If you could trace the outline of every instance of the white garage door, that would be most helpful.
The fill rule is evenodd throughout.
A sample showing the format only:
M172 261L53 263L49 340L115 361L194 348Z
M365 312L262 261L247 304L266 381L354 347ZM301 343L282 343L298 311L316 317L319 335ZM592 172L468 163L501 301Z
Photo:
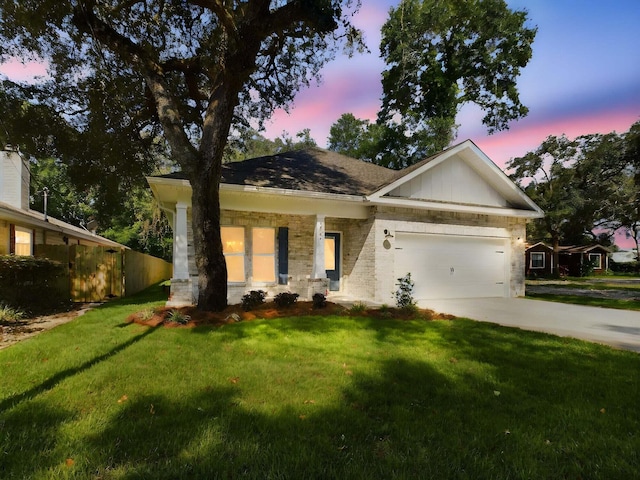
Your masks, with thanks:
M508 295L508 277L507 262L509 257L507 239L501 238L402 233L396 234L395 266L395 278L400 278L410 272L414 284L414 299L503 297Z

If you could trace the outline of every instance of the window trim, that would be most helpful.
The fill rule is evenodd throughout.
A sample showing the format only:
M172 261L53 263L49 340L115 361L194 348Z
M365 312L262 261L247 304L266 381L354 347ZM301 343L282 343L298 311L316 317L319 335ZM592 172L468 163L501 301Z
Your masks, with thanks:
M34 250L34 234L33 230L28 228L15 225L13 230L13 253L18 256L33 256ZM28 243L18 242L19 233L20 234L28 235L29 241ZM28 245L29 249L29 253L18 253L18 246L24 246Z
M252 284L261 285L270 285L277 284L278 280L278 275L276 261L277 252L276 235L276 227L253 226L251 230L251 280ZM271 253L255 253L255 240L254 233L258 230L269 230L271 233L273 249ZM255 275L255 263L254 259L257 257L264 258L271 258L272 272L273 274L271 280L256 280Z
M588 253L587 260L588 258L589 263L593 265L593 268L597 270L601 270L602 268L602 253ZM597 262L594 264L592 260L592 257L597 257Z
M530 252L530 268L533 269L544 269L546 265L546 256L545 252ZM543 265L539 266L534 265L534 255L537 256L541 256L542 258L542 264Z

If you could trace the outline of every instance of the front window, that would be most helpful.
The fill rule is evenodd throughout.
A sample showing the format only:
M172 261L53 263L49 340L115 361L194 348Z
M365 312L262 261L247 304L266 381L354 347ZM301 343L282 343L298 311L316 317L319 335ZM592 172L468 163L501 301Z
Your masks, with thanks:
M244 227L221 227L222 246L227 268L227 278L228 282L236 283L245 281L245 252Z
M601 269L602 267L602 255L599 253L590 253L588 256L589 261L591 265L592 265L594 269Z
M540 269L545 267L545 257L544 253L540 252L531 252L531 268L535 268Z
M32 231L28 229L16 226L15 229L15 255L28 256L32 255Z
M259 282L272 283L276 281L275 272L275 228L252 228L252 276L254 282Z

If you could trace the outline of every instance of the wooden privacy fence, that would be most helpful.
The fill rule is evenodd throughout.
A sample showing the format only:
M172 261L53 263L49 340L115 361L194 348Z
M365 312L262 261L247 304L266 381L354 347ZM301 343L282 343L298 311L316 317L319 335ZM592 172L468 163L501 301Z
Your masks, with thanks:
M76 245L35 245L36 256L48 258L68 265L66 277L59 279L62 285L67 285L70 299L75 302L94 302L116 297L131 295L159 281L170 278L172 273L172 267L170 263L152 256L122 248Z

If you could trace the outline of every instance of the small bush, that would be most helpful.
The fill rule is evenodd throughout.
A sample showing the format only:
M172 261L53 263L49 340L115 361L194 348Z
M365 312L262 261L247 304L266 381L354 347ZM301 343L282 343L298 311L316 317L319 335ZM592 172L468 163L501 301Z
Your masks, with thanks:
M415 310L416 301L413 297L413 291L414 283L411 279L411 274L407 273L405 276L397 279L398 283L395 284L399 287L395 292L396 304L398 308L411 309Z
M13 306L26 311L30 314L46 314L69 302L68 282L63 281L68 274L68 267L58 262L46 259L27 256L5 255L0 255L0 290L3 300Z
M325 308L327 304L326 298L324 294L320 293L315 293L312 298L313 304L313 308L316 309Z
M242 307L244 311L249 311L264 303L265 303L266 292L261 290L253 290L243 296L241 301Z
M361 314L365 312L367 308L366 304L362 302L357 302L353 304L349 310L351 314Z
M298 294L289 292L284 292L277 294L274 298L274 303L279 307L287 307L292 305L296 303L299 296Z
M187 324L191 318L190 316L185 314L179 310L173 308L167 315L167 319L169 322L176 323L183 325Z
M24 318L27 315L22 311L12 307L3 303L0 303L0 322L15 322Z

